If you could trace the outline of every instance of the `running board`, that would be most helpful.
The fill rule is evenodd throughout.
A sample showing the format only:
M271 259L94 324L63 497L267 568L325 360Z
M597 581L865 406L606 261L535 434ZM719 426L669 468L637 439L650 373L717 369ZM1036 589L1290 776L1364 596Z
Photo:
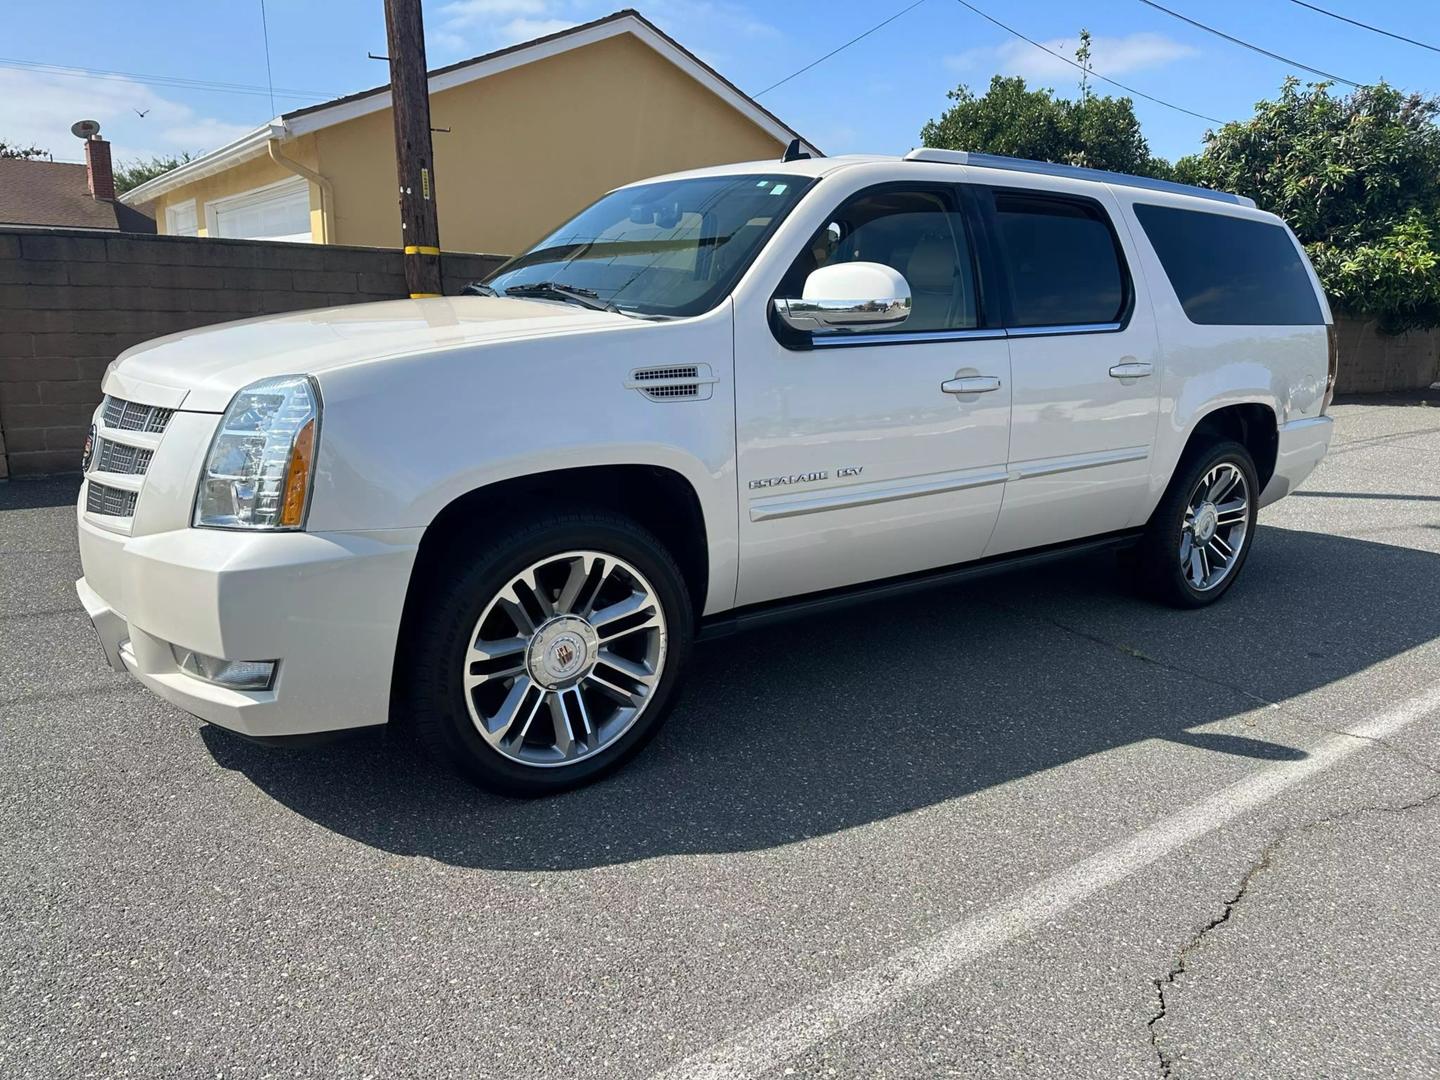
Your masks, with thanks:
M850 587L743 607L703 619L697 635L697 641L709 641L782 622L824 614L871 601L897 597L1033 567L1054 561L1106 550L1122 549L1137 542L1144 530L1132 529L957 565Z

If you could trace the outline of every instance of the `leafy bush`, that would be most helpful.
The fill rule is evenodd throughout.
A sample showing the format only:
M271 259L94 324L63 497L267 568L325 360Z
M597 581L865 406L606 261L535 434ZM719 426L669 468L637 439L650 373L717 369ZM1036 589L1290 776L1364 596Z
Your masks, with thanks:
M1440 324L1440 99L1401 92L1385 84L1361 88L1347 96L1333 96L1327 83L1305 85L1290 77L1276 100L1257 103L1255 116L1207 134L1203 153L1176 162L1176 179L1243 194L1285 219L1303 242L1333 303L1349 313L1376 318L1387 332Z
M920 135L923 146L993 153L1035 160L1078 165L1141 175L1162 176L1169 174L1168 163L1151 155L1130 99L1084 94L1078 101L1059 98L1048 88L1030 89L1023 78L994 76L985 95L977 96L964 84L947 94L953 105L939 118L924 125Z
M1096 95L1091 88L1091 34L1082 28L1074 58L1081 73L1078 100L1057 98L1052 89L1030 89L1023 78L994 76L985 95L978 97L963 83L947 95L954 103L939 119L928 122L920 132L923 145L936 148L967 150L1151 176L1168 176L1172 170L1167 162L1151 155L1130 99Z
M156 156L149 159L136 159L123 163L114 173L117 194L122 194L158 176L192 160L192 154L183 151L180 155Z
M10 143L0 140L0 159L16 159L37 160L49 157L49 151L34 145L27 146L15 143Z

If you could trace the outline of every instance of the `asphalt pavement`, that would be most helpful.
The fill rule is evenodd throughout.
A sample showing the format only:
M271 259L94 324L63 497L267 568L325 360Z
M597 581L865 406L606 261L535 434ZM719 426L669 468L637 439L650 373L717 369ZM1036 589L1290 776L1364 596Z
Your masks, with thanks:
M1333 452L1298 493L1264 512L1245 576L1218 607L1185 614L1137 600L1113 558L1098 556L715 642L699 649L689 689L658 741L619 777L576 793L529 803L489 797L434 769L405 741L380 730L307 751L261 748L184 715L105 667L75 596L74 479L0 483L0 1077L619 1077L1418 1077L1440 1074L1440 408L1390 398L1339 405Z

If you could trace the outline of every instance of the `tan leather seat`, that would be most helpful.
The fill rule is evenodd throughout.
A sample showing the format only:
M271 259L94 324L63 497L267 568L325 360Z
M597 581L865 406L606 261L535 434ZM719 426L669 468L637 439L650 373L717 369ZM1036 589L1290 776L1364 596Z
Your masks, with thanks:
M920 237L903 271L912 293L912 313L903 326L908 330L930 330L952 328L958 325L956 306L960 292L961 278L957 271L955 249L950 238L942 233L932 232Z

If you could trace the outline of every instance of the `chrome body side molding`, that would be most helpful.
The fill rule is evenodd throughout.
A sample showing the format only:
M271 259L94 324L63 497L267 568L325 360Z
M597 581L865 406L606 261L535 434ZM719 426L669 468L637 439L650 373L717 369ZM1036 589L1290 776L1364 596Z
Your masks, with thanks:
M750 507L750 520L757 522L847 508L859 507L935 494L971 489L1005 482L1008 473L1002 468L997 467L908 478L903 480L826 489L802 496L790 496L753 502Z

